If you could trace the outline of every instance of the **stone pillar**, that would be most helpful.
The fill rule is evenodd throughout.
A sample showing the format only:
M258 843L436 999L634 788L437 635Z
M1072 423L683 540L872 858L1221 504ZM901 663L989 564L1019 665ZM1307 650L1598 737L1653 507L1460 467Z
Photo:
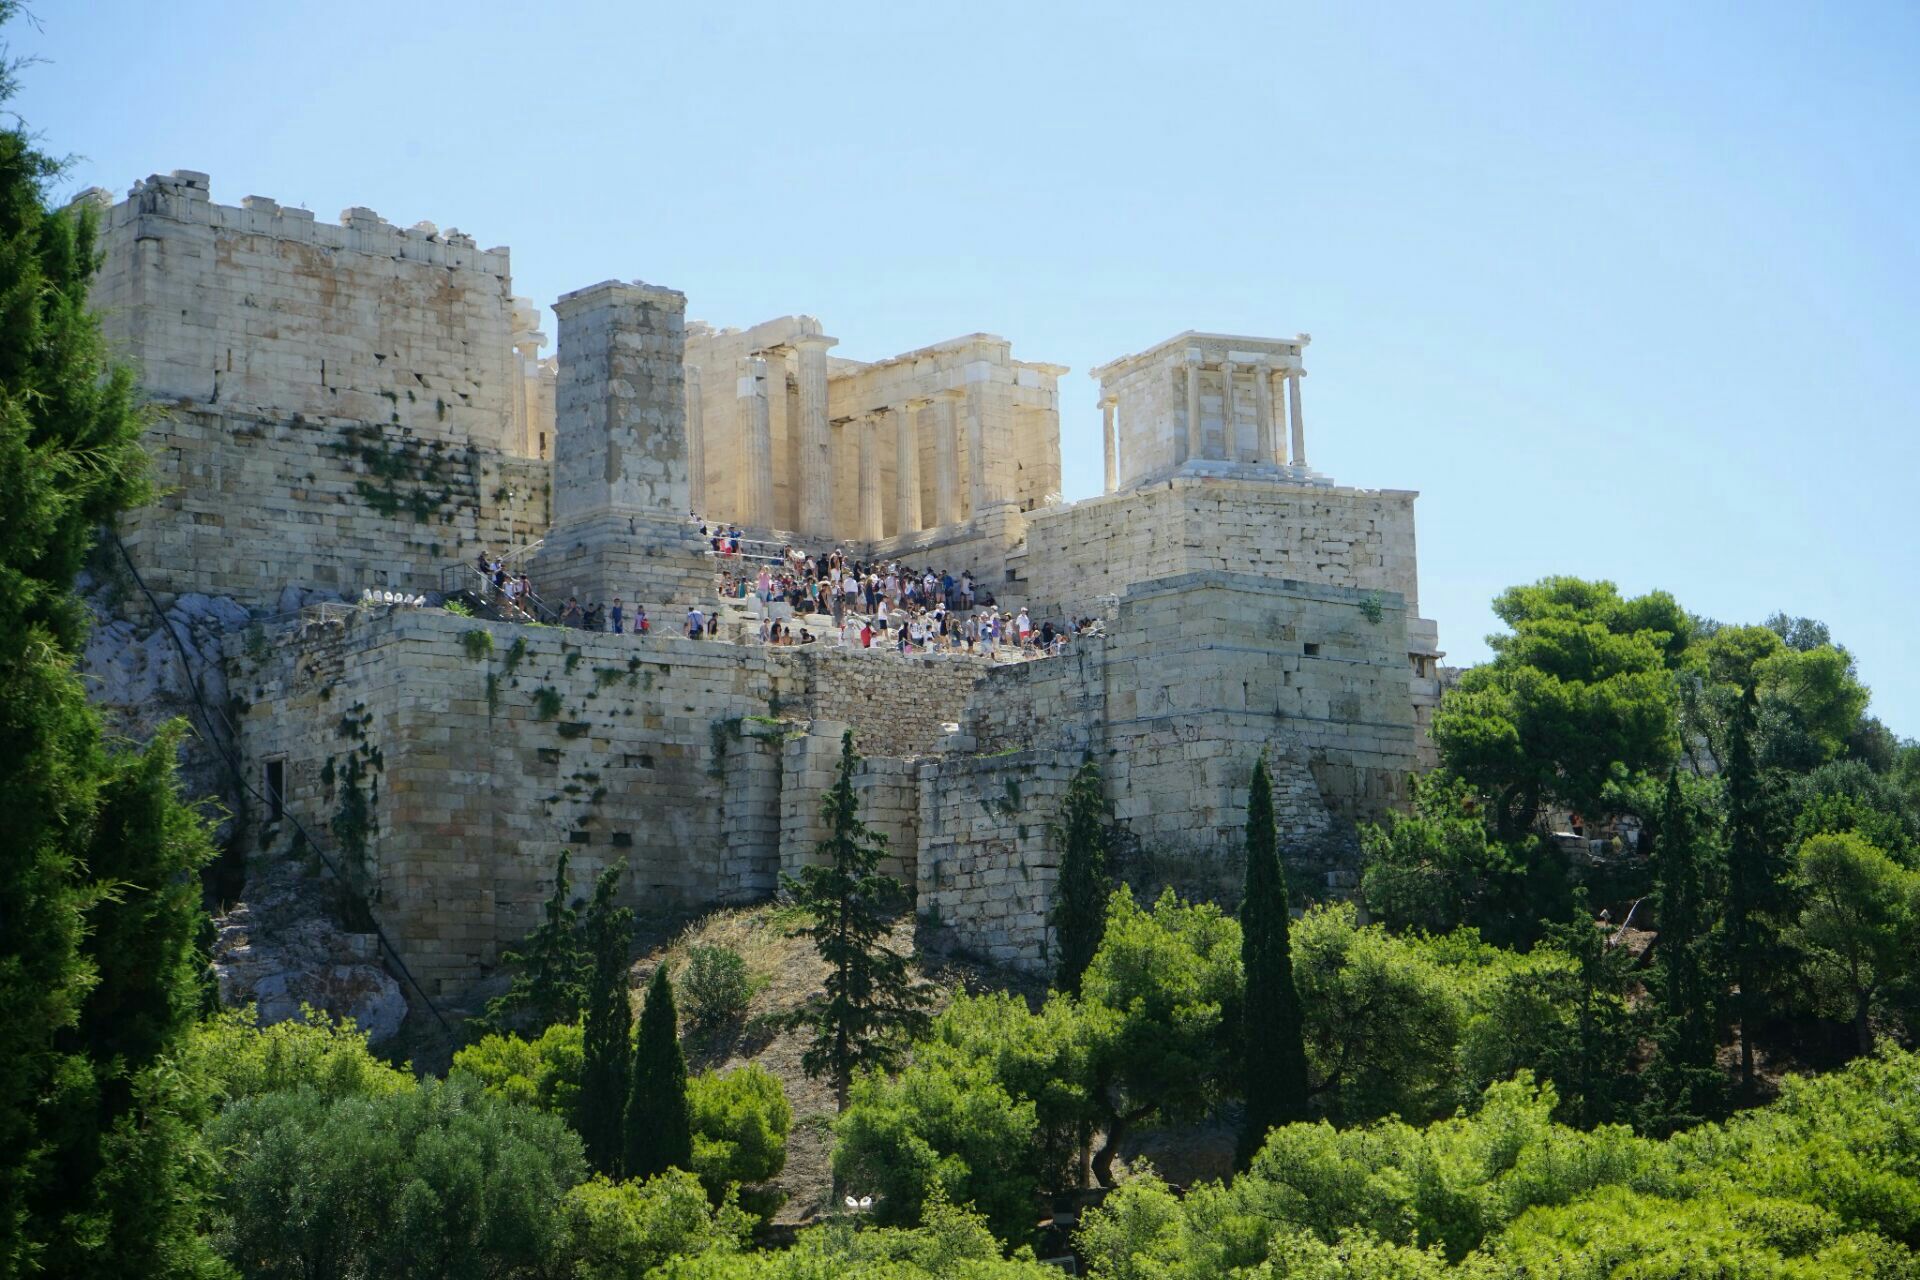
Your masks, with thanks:
M877 414L870 413L859 418L859 538L868 541L877 541L884 537L883 503L880 488L879 444L879 426Z
M1222 441L1220 459L1231 462L1237 461L1237 429L1235 407L1235 390L1234 383L1238 365L1230 359L1221 364L1222 384Z
M683 522L688 508L688 490L684 379L684 294L644 284L609 281L563 295L554 306L561 326L554 457L553 521L556 526L607 516L653 515Z
M1116 492L1117 480L1116 426L1115 419L1118 398L1110 395L1102 398L1104 462L1104 493Z
M960 398L957 392L942 392L935 400L935 525L942 527L959 523L960 515L956 402Z
M919 531L922 527L918 437L913 427L917 402L909 401L893 409L896 419L896 475L897 533L902 535Z
M1284 458L1279 450L1275 428L1273 388L1272 383L1273 374L1269 357L1263 356L1255 364L1256 428L1256 462L1284 464Z
M966 389L966 420L969 460L969 488L972 514L977 517L989 503L986 451L985 409L979 383L972 383Z
M1289 404L1291 435L1291 465L1298 468L1307 467L1302 410L1301 406L1300 371L1294 370L1288 373Z
M828 414L827 350L838 340L809 334L795 339L799 395L799 448L797 521L800 532L824 539L833 537L832 468L832 445Z
M773 466L767 362L763 356L757 354L745 357L737 387L739 398L744 401L745 444L739 491L740 523L751 530L770 529L774 524L773 498Z
M1186 459L1196 459L1203 456L1203 438L1201 413L1200 374L1203 354L1199 348L1189 348L1185 354L1186 368L1187 439Z
M686 392L687 452L689 508L692 513L705 516L704 418L702 372L698 366L689 366L686 370Z

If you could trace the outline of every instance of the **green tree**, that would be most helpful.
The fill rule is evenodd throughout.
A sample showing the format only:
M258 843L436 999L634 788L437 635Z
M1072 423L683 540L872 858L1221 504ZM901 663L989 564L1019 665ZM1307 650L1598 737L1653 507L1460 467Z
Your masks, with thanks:
M1182 1120L1200 1115L1226 1091L1238 1056L1236 1035L1242 986L1239 926L1212 904L1188 904L1167 889L1150 912L1141 910L1123 885L1110 899L1103 942L1083 981L1082 1003L1110 1018L1112 1026L1102 1033L1093 1065L1094 1095L1103 1113L1104 1142L1093 1164L1101 1184L1112 1186L1112 1164L1120 1144L1134 1128L1157 1119Z
M46 190L61 169L18 124L0 132L0 797L0 1119L0 1277L43 1268L71 1273L184 1274L210 1265L194 1234L193 1110L197 1102L170 1087L167 1060L183 1040L192 966L176 942L195 933L195 873L208 848L203 828L177 797L169 766L174 736L131 758L108 754L75 668L89 616L71 590L99 527L144 500L148 492L137 397L130 372L111 363L86 294L99 260L91 208L51 209ZM18 65L0 53L0 101L13 96ZM20 10L0 2L0 23Z
M647 990L632 1060L631 1090L626 1105L625 1175L630 1178L648 1178L672 1168L692 1171L693 1143L685 1061L679 1039L673 989L664 962L655 971Z
M1284 868L1279 858L1270 779L1264 752L1254 766L1247 813L1245 890L1240 913L1244 997L1242 1022L1245 1113L1236 1157L1244 1169L1273 1126L1306 1119L1308 1083L1299 996L1294 983L1290 945L1290 907Z
M1741 1088L1750 1094L1754 1086L1755 1064L1753 1034L1767 1009L1764 990L1769 969L1777 954L1778 931L1775 914L1782 900L1782 872L1767 824L1765 786L1751 745L1756 698L1750 687L1737 702L1730 722L1725 780L1726 820L1726 886L1723 935L1727 974L1733 984L1729 1005L1740 1039Z
M1711 918L1706 844L1675 770L1669 773L1653 857L1655 882L1651 902L1658 928L1656 971L1651 987L1657 1000L1657 1059L1648 1072L1652 1095L1648 1111L1649 1126L1662 1131L1686 1127L1717 1114L1721 1077L1715 1062L1717 1040L1710 971Z
M552 891L544 905L542 920L525 936L519 948L504 952L501 959L516 968L509 990L488 1002L483 1017L475 1020L476 1029L484 1032L527 1031L536 1034L553 1024L577 1019L585 998L585 980L589 961L582 951L578 928L578 913L572 902L568 851L563 848L557 861Z
M802 1063L809 1076L829 1075L839 1103L844 1107L854 1072L865 1066L888 1066L897 1059L900 1041L925 1027L927 996L914 981L907 958L886 943L892 920L908 901L904 886L877 868L886 846L885 836L871 831L860 819L853 781L858 762L851 731L844 733L836 780L821 802L827 833L816 849L823 865L804 866L799 877L783 877L783 885L810 922L794 934L810 938L828 968L823 999L796 1010L791 1022L813 1033Z
M1613 1121L1626 1114L1636 1100L1638 1079L1631 1067L1639 1036L1627 998L1634 958L1625 948L1616 945L1610 928L1593 919L1587 908L1584 889L1576 892L1576 912L1573 921L1548 926L1544 942L1573 962L1564 968L1541 970L1541 978L1562 984L1557 1002L1573 1011L1568 1035L1556 1042L1541 1065L1541 1071L1561 1086L1569 1118L1582 1129Z
M1104 926L1106 902L1112 887L1107 870L1108 840L1103 782L1098 764L1088 759L1075 774L1066 796L1063 817L1055 834L1062 851L1052 918L1057 958L1055 986L1077 996L1084 973L1098 947Z
M784 1167L793 1114L779 1079L758 1064L749 1064L726 1073L704 1072L689 1080L688 1093L692 1127L692 1167L713 1203L720 1204L731 1189L770 1182Z
M586 1173L578 1139L560 1119L490 1097L469 1080L424 1083L395 1092L328 1099L311 1088L269 1093L234 1103L214 1121L209 1136L222 1153L215 1238L222 1253L258 1280L342 1280L362 1276L478 1276L538 1280L564 1241L561 1199Z
M560 1207L563 1227L550 1274L574 1280L633 1280L672 1260L735 1256L747 1246L751 1219L730 1203L710 1204L698 1181L690 1173L672 1170L650 1179L616 1182L599 1175L566 1191Z
M584 1072L584 1034L579 1023L555 1023L533 1041L510 1035L489 1035L459 1050L453 1058L452 1071L471 1075L492 1095L558 1115L580 1130L580 1096Z
M589 1163L602 1174L619 1174L628 1137L625 1121L633 1068L632 1018L628 986L628 953L632 935L632 910L614 904L625 861L618 861L601 872L585 921L586 948L591 966L583 1023L583 1060L577 1124Z
M1855 833L1818 834L1801 843L1795 867L1806 892L1794 935L1811 960L1810 972L1824 1001L1851 1019L1862 1055L1873 1050L1872 1015L1874 1002L1887 987L1920 974L1920 873L1908 869Z
M1544 803L1552 800L1589 814L1600 813L1607 783L1618 770L1630 774L1665 767L1676 752L1674 666L1678 665L1692 631L1689 619L1665 592L1624 600L1611 583L1552 577L1532 586L1511 588L1494 601L1495 612L1513 631L1490 638L1495 660L1467 672L1437 710L1431 731L1445 766L1491 799L1496 833L1512 840L1531 825Z

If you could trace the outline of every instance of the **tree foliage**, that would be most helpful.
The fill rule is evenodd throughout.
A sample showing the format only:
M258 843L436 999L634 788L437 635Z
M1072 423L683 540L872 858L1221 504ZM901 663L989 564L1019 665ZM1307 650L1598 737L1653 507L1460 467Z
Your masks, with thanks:
M802 1064L810 1076L828 1075L843 1106L855 1072L866 1066L887 1066L897 1060L903 1040L925 1027L926 996L913 979L906 956L892 950L887 941L892 921L908 899L903 885L877 868L886 846L885 836L871 831L860 819L854 777L858 762L851 731L844 733L836 780L821 802L828 835L817 846L821 865L805 866L798 877L783 877L783 885L810 922L796 933L811 939L828 968L824 999L799 1009L792 1020L812 1033Z
M720 1204L731 1189L770 1182L784 1169L793 1113L779 1079L758 1064L749 1064L724 1073L704 1072L687 1081L692 1137L692 1167L713 1203Z
M583 933L589 966L582 1029L582 1073L576 1122L589 1164L604 1175L621 1173L628 1139L625 1123L634 1066L628 972L628 955L632 934L632 911L614 903L625 861L618 861L601 872L585 920ZM639 1177L661 1171L649 1168Z
M657 967L647 989L632 1059L631 1091L626 1102L625 1175L630 1178L650 1178L671 1168L691 1170L693 1163L693 1142L685 1060L679 1040L677 1011L667 965Z
M1495 660L1467 672L1436 711L1431 732L1445 766L1491 799L1496 833L1510 839L1527 829L1544 803L1555 802L1579 811L1598 813L1607 782L1618 772L1635 773L1665 767L1676 752L1674 668L1692 633L1689 619L1665 592L1624 599L1612 584L1560 577L1509 590L1493 602L1496 614L1513 630L1490 638Z
M1870 1052L1873 1044L1872 1016L1875 1002L1888 988L1920 977L1920 872L1905 868L1879 848L1855 833L1826 833L1805 840L1796 854L1796 871L1804 892L1794 937L1809 958L1816 997L1853 1024L1860 1053Z
M1099 946L1105 921L1105 906L1112 887L1107 868L1109 842L1103 782L1098 765L1089 759L1076 772L1066 796L1063 816L1055 835L1062 851L1052 916L1056 955L1055 984L1058 989L1077 995L1085 972Z
M1245 1112L1239 1148L1240 1163L1250 1160L1272 1126L1307 1119L1308 1083L1300 1002L1294 979L1290 946L1290 908L1284 869L1279 857L1270 781L1264 753L1255 765L1250 786L1247 821L1245 889L1240 914L1244 996L1241 1023Z

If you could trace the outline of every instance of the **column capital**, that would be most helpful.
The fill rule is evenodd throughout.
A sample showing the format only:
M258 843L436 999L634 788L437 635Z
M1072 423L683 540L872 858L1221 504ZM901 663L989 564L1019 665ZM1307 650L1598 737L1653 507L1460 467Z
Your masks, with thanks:
M1103 393L1099 399L1099 405L1104 409L1109 409L1117 406L1118 400L1118 396L1113 393Z
M1204 364L1204 353L1200 347L1188 347L1184 354L1185 363L1192 366L1198 366Z
M802 334L791 339L789 345L801 350L818 351L823 351L838 344L839 339L825 335L809 334Z

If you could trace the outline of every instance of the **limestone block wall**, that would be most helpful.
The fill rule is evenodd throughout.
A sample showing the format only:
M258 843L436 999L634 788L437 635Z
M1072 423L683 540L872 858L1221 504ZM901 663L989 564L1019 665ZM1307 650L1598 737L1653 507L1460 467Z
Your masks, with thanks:
M181 408L162 413L146 432L159 497L122 520L122 535L148 583L161 592L231 595L253 607L271 609L288 584L356 596L366 586L411 592L437 591L443 565L472 558L482 544L498 550L527 544L543 535L548 523L550 487L546 463L489 450L455 446L398 429L334 418Z
M1129 583L1200 571L1252 574L1400 596L1411 614L1418 610L1417 562L1412 492L1284 484L1250 479L1180 477L1148 486L1035 513L1029 518L1025 567L1030 601L1075 615L1100 613L1099 596L1121 593Z
M114 345L137 364L143 385L156 399L193 406L346 419L405 428L416 438L522 454L512 431L515 383L509 253L505 248L478 250L471 237L422 223L403 231L367 209L348 209L337 227L263 197L248 197L239 208L212 203L207 175L183 170L147 179L103 215L104 263L92 297Z
M797 876L802 867L819 864L818 846L827 833L821 814L821 799L836 782L842 733L851 726L829 721L814 721L805 731L789 731L782 750L782 796L778 862L782 875ZM916 759L863 756L855 774L854 785L862 822L887 841L887 854L879 868L913 890L917 857L919 807Z
M774 650L774 660L785 672L780 713L854 727L856 748L862 755L899 757L924 753L937 747L947 724L959 722L974 688L990 668L985 659L963 656L938 658L904 657L896 653L811 648Z
M1076 765L1054 751L1040 750L988 756L946 756L920 765L920 848L917 875L917 912L935 942L1025 972L1045 972L1049 962L1049 924L1058 871L1058 851L1054 831Z

